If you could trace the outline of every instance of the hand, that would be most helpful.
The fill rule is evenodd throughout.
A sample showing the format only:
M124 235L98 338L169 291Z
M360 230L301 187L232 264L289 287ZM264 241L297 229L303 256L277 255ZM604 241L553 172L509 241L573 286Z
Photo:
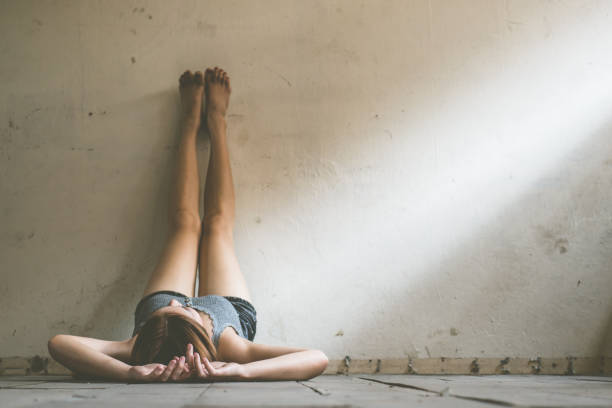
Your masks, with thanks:
M180 381L190 376L192 371L185 365L185 357L176 357L166 365L155 363L139 366L134 366L129 369L128 374L129 379L133 381L160 382L175 381Z
M128 371L128 379L131 381L155 381L163 373L167 366L157 363L152 363L146 365L136 366L132 366Z
M182 373L178 374L177 381L185 380L189 378L200 379L212 379L216 378L231 379L238 379L244 377L244 366L236 363L231 362L215 361L211 362L205 357L202 359L198 353L194 353L192 344L188 342L186 355L180 359L184 359L184 366Z
M195 371L192 375L196 378L203 379L240 379L244 377L245 369L243 365L232 362L224 362L220 361L210 362L205 356L203 361L198 353L195 353L194 358Z

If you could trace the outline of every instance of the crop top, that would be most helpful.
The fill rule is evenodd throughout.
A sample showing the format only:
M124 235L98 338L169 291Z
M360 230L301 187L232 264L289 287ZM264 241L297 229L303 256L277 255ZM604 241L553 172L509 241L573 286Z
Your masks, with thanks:
M136 308L135 315L135 325L132 336L135 336L146 322L150 315L160 308L168 306L171 300L175 299L183 305L206 313L211 317L213 328L213 344L218 347L219 338L224 329L229 326L234 328L239 336L246 338L242 330L238 313L234 307L227 299L222 296L216 295L209 295L197 297L190 297L171 291L161 291L148 295L141 299Z

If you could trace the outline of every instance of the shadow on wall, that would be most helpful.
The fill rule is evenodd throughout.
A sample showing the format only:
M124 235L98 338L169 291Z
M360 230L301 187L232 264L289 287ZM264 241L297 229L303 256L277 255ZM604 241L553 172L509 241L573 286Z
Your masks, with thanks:
M105 338L124 339L131 336L134 323L134 308L141 297L146 284L158 261L168 235L167 207L171 181L176 164L176 155L179 131L179 121L178 88L143 96L138 99L112 106L110 110L116 112L113 119L117 124L126 123L123 119L128 118L136 112L148 112L150 116L146 120L149 125L142 125L149 128L157 122L170 116L169 123L161 127L175 129L150 140L151 144L141 147L147 151L145 161L137 161L135 165L143 167L138 171L143 171L142 183L154 180L155 187L144 194L132 194L115 197L126 202L122 207L141 209L137 212L138 218L127 212L116 215L122 218L121 227L116 233L127 246L120 251L125 255L115 280L106 284L96 284L96 290L102 293L97 295L90 317L84 325L85 334ZM164 114L151 111L151 105L160 107ZM109 268L105 263L93 268L101 271ZM119 318L116 313L121 313Z

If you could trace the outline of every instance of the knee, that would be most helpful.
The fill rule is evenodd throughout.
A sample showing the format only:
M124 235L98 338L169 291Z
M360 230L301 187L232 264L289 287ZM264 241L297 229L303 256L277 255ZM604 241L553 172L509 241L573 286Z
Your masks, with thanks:
M171 221L170 219L171 226L175 229L183 231L190 231L199 234L201 230L201 226L200 219L199 215L187 210L176 210L171 216Z
M232 234L234 221L230 217L220 214L214 214L216 215L208 216L204 217L202 224L203 234Z

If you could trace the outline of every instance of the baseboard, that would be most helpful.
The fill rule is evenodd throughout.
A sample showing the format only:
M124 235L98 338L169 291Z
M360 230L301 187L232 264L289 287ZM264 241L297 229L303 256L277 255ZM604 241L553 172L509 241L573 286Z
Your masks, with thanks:
M330 360L328 367L323 374L412 374L435 375L450 374L471 375L518 374L563 375L581 375L612 376L612 357L580 357L536 358L513 357L491 358L449 358L445 357L431 358L377 359L352 359L348 356L340 360ZM23 357L6 357L0 359L0 376L14 375L71 375L70 371L51 358L37 355L29 358Z
M324 374L412 374L435 375L447 374L468 375L528 374L553 375L612 375L612 357L569 357L547 358L540 357L528 358L523 357L481 358L450 358L446 357L432 358L376 359L352 359L348 356L341 360L331 360Z

